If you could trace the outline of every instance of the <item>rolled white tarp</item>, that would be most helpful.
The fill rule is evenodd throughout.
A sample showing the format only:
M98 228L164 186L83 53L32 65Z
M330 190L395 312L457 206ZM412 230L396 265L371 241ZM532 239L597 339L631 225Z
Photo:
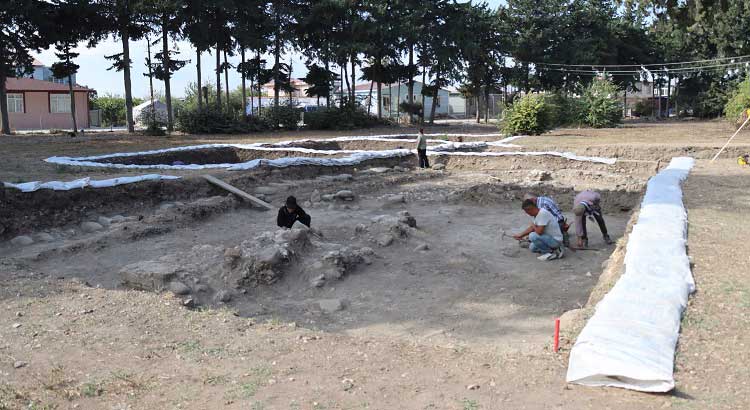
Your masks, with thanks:
M578 337L570 355L566 381L591 386L609 386L648 392L667 392L674 388L673 367L682 314L687 305L688 297L695 287L686 250L687 234L687 214L682 201L681 182L685 180L694 164L693 158L680 157L671 159L670 165L649 180L637 222L627 242L624 273L609 293L597 304L595 312Z
M76 189L82 189L86 187L99 188L103 188L146 181L165 180L170 180L179 179L182 177L156 174L143 175L128 177L122 177L100 180L93 180L89 177L70 181L51 181L47 182L35 181L23 183L3 183L5 187L17 189L23 192L33 192L42 189L46 189L58 191L64 191Z

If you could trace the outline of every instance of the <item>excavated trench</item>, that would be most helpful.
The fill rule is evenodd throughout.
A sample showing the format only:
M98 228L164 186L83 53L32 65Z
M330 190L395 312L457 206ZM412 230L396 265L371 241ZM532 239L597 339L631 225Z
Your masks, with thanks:
M624 237L632 211L638 207L646 181L660 166L658 162L619 162L612 166L553 157L481 157L437 155L430 159L446 166L446 172L413 170L414 156L379 159L345 167L306 166L283 168L262 167L253 170L220 175L224 180L277 206L293 194L313 219L314 233L306 230L276 231L275 210L263 211L245 204L199 178L141 183L108 188L24 193L5 190L3 203L10 217L3 216L4 238L25 234L35 239L35 243L21 247L6 241L0 244L0 259L52 277L77 277L97 286L173 292L189 307L227 306L245 316L261 319L281 319L312 328L371 337L407 339L424 343L484 346L505 351L536 352L548 342L550 322L561 313L585 305L614 246L605 246L595 224L589 226L592 250L569 252L562 260L544 263L506 236L527 226L530 220L520 209L520 200L527 191L551 196L569 213L576 192L586 188L599 190L610 234L616 239ZM244 154L225 149L141 159L145 161L221 163ZM89 230L91 221L99 223L100 228Z

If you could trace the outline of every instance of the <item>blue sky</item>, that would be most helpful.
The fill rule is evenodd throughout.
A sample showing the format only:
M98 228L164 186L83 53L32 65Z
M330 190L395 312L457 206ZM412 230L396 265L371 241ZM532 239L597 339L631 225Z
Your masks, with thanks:
M90 50L81 44L77 50L80 54L76 61L80 66L77 78L78 83L94 89L101 95L108 93L122 95L124 94L123 78L122 73L106 70L111 64L104 56L122 52L121 42L111 39L106 39ZM132 92L135 97L145 97L149 94L148 79L142 74L145 72L146 44L145 40L131 42L130 46L133 65L131 72ZM188 84L196 81L196 62L194 51L187 42L178 42L177 46L180 54L177 58L191 60L189 64L175 74L172 80L172 94L176 97L184 96L184 91ZM203 67L203 81L215 79L215 74L210 70L215 63L215 57L204 54L201 60ZM291 56L293 64L293 77L303 77L306 73L303 59L297 55L286 56L287 62ZM48 67L57 60L52 49L37 53L31 53ZM237 88L240 83L240 77L234 70L230 70L229 82L231 90ZM491 7L497 7L503 0L486 0ZM155 81L155 89L163 91L163 83ZM233 64L239 63L239 57L229 58Z

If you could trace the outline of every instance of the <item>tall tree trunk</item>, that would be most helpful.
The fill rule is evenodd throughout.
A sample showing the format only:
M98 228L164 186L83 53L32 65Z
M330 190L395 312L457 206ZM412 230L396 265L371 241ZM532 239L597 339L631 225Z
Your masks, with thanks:
M343 104L344 82L345 78L344 67L342 64L340 67L340 97L339 108L343 108Z
M221 51L217 42L216 53L216 68L215 66L216 77L217 105L217 110L221 111L221 56Z
M372 94L374 83L372 80L371 82L368 99L368 106L367 111L368 115L370 114L372 105Z
M398 87L398 97L396 109L397 113L397 122L400 121L400 106L401 100L400 102L401 84L401 79L398 80L399 83L397 89ZM392 87L392 83L388 86Z
M9 135L11 134L9 120L7 97L6 83L7 77L5 73L0 69L0 122L2 125L2 134Z
M262 110L262 84L260 80L261 74L261 55L260 50L256 50L257 72L257 82L256 87L257 85L258 99L258 116L260 117Z
M485 86L484 96L485 102L485 124L488 124L489 114L490 109L489 102L490 89L489 86Z
M280 66L281 43L278 31L274 37L274 107L278 109L279 103L279 86L280 72L279 74ZM280 16L278 12L275 7L275 14L276 26L277 30L280 30Z
M409 65L410 75L408 81L408 103L413 105L414 101L414 80L413 76L411 72L412 67L414 64L414 44L410 44L409 49ZM412 121L412 115L410 111L409 116L409 123L413 122Z
M344 74L344 78L346 82L347 88L347 99L351 99L351 89L354 87L350 87L348 69L346 62L343 65ZM351 101L348 101L348 105L351 105Z
M229 65L227 59L227 54L226 49L223 50L224 58L224 66L225 88L225 93L227 105L227 113L231 113L232 109L231 105L229 88L228 79L228 69Z
M254 81L251 77L249 89L250 91L250 116L254 115L254 110L255 106L254 101Z
M202 97L202 91L201 68L201 50L196 48L197 76L197 88L198 108L201 112L203 108Z
M627 84L624 88L623 95L623 118L626 118L627 116Z
M356 54L352 54L351 57L351 64L352 68L351 77L351 106L354 107L356 106Z
M167 132L170 133L174 130L171 95L171 79L170 64L171 57L169 53L168 40L167 16L164 16L162 22L162 49L163 59L162 59L164 75L165 99L167 114Z
M377 85L377 89L376 93L377 97L377 109L376 107L377 112L377 116L380 120L382 117L382 83L378 81ZM369 108L368 111L369 113Z
M670 110L671 90L671 74L668 74L667 79L668 79L667 84L667 97L666 114L668 120L670 117Z
M439 77L440 79L440 74L439 70L436 74L435 80L436 88L435 86L435 91L433 93L433 97L431 107L430 118L429 123L430 125L434 124L434 118L438 101L439 92L440 88L436 86L438 85L436 84L440 84Z
M77 127L76 111L75 102L75 92L74 94L72 75L69 75L68 78L70 98L70 107L72 120L73 130L73 136L76 136L78 128ZM68 63L70 62L69 56L67 59Z
M424 125L425 111L425 105L426 99L425 97L424 90L426 79L426 67L423 66L422 79L422 87L421 98L422 110L420 118L420 124Z
M130 66L129 33L125 31L121 33L121 37L123 50L123 55L124 67L123 72L125 91L126 119L128 132L134 132L133 103L131 85Z
M481 109L481 102L480 95L478 92L475 98L476 102L476 123L479 124L481 123L481 113L480 115Z
M153 72L152 64L151 44L150 40L148 36L146 36L147 50L147 54L148 76L149 80L150 102L151 124L155 124L156 120L156 112L154 102Z
M242 66L241 79L242 106L242 115L245 116L247 115L247 106L246 87L245 64L246 63L245 58L245 51L244 47L241 47L241 62Z
M331 78L331 83L329 84L329 88L326 97L326 104L327 108L331 108L331 101L330 101L333 94L335 85L334 84L335 80ZM325 65L326 73L330 73L329 65L329 61L325 61Z

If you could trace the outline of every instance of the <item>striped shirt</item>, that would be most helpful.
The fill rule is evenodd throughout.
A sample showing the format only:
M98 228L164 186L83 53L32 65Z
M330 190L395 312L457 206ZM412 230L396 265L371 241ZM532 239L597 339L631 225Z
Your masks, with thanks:
M537 199L537 207L541 209L545 209L548 211L557 219L558 223L564 223L565 218L559 207L553 199L549 197L543 196L538 196Z

